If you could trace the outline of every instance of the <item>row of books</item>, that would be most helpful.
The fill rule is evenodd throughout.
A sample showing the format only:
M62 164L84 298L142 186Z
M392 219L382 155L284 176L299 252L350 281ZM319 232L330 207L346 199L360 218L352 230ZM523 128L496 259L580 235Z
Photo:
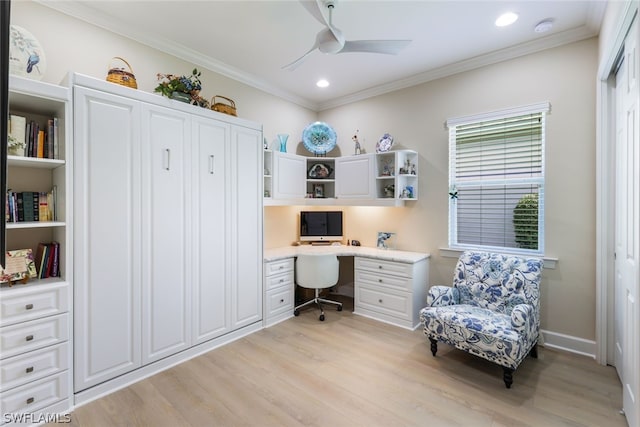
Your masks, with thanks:
M9 115L9 130L8 153L14 155L41 158L55 159L59 158L58 148L59 144L59 137L58 118L55 117L47 120L46 124L42 125L34 120L28 121L25 117L13 114Z
M52 221L57 220L56 204L57 192L55 186L50 192L15 192L11 190L7 190L6 205L6 222L17 222Z
M59 277L60 273L59 266L59 260L60 244L57 242L53 242L49 243L39 243L36 250L35 263L37 271L37 278L42 279L50 277Z

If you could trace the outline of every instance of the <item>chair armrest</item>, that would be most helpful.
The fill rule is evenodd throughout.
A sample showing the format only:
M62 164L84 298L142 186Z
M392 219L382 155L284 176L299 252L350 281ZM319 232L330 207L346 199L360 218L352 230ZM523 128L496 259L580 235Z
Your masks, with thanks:
M427 301L427 306L432 307L452 305L459 303L459 294L457 289L449 286L433 286L428 290Z
M534 314L534 309L532 305L528 304L517 304L513 309L511 313L511 322L514 329L519 333L524 333L528 335L531 335L535 333L536 325L536 320Z

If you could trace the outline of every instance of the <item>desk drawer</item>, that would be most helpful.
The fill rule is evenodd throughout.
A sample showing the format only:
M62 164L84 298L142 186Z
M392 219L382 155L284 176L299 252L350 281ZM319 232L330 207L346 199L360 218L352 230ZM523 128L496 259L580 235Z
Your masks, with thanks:
M293 303L293 298L294 292L292 287L287 287L267 292L266 305L267 305L266 309L267 313L265 317L269 318L287 311L293 311L294 308Z
M266 291L273 289L281 287L286 286L293 289L294 279L294 275L292 271L288 272L266 277L265 282L266 280Z
M411 294L399 292L391 292L385 289L373 286L366 286L360 285L356 286L354 303L356 311L360 308L366 310L372 311L391 316L404 320L411 320L411 315L412 305Z
M294 258L288 258L283 260L273 261L265 263L265 275L268 276L285 272L286 271L293 271L294 267Z
M0 411L3 415L9 413L32 413L55 403L68 397L69 389L68 372L63 372L56 375L39 380L11 390L7 392L3 392L0 398Z
M2 363L0 367L0 391L4 391L27 383L68 369L68 342L65 343L6 359Z
M68 287L67 283L60 283L45 286L28 286L23 289L19 289L3 292L0 298L0 325L4 326L48 316L67 312L69 308Z
M382 273L406 277L413 277L413 264L374 259L372 258L355 257L355 269L374 271L378 273Z
M366 270L355 270L355 282L359 285L373 285L395 290L410 292L412 289L413 280L410 278L379 273Z
M68 314L62 314L15 325L0 328L0 353L2 359L62 342L67 341L69 336L68 323Z

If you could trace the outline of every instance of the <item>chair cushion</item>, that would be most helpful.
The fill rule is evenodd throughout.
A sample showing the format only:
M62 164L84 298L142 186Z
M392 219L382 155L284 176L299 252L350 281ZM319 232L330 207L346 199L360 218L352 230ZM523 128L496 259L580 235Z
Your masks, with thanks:
M511 316L493 311L489 309L467 304L423 308L419 314L424 326L424 333L430 338L439 340L503 366L515 369L527 354L537 337L527 337L518 333L512 325Z

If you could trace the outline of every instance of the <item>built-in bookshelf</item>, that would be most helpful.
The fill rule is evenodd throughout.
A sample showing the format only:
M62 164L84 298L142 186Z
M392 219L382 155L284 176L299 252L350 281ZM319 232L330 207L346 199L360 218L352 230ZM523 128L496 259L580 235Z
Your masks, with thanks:
M5 199L6 251L30 249L35 259L40 245L59 245L59 276L48 280L60 281L65 279L69 258L70 231L67 222L68 186L72 170L67 154L69 150L71 107L71 91L67 88L11 75L9 89L9 132L15 146L8 147L7 166L7 185ZM4 283L1 290L11 288L10 284ZM33 277L28 282L36 282L39 278Z

